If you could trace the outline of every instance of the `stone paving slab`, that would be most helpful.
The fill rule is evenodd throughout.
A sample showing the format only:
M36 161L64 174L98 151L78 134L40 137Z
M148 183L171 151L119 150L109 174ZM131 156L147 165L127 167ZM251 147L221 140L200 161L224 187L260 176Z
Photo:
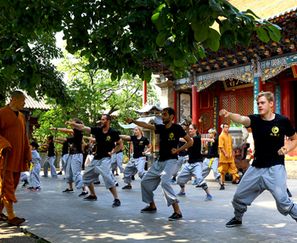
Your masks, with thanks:
M225 223L233 216L233 211L231 200L237 185L226 184L226 190L220 191L217 183L209 178L208 182L210 191L214 197L213 201L204 202L205 194L201 188L196 188L189 183L186 188L186 197L180 197L180 205L185 219L175 222L169 222L167 218L172 213L172 209L166 206L165 200L160 187L155 191L155 198L158 209L156 214L141 214L140 211L145 205L141 200L139 180L133 181L133 189L129 191L120 190L123 183L119 177L120 186L118 190L122 203L120 208L111 208L112 197L109 191L102 185L96 186L98 200L92 202L84 201L78 197L79 191L67 194L61 192L67 187L62 175L58 179L42 178L42 190L38 192L32 192L18 187L17 194L18 202L15 206L16 214L27 219L26 223L21 228L13 227L8 227L4 224L0 224L0 242L42 242L46 241L59 243L64 242L135 242L139 243L144 242L242 242L297 242L296 222L288 216L283 216L277 211L274 200L269 192L265 192L256 199L245 215L243 222L243 226L229 229L225 227ZM293 200L297 201L297 180L288 180L288 185L293 195ZM39 237L39 239L22 236L21 229ZM174 185L175 190L178 191L178 185Z

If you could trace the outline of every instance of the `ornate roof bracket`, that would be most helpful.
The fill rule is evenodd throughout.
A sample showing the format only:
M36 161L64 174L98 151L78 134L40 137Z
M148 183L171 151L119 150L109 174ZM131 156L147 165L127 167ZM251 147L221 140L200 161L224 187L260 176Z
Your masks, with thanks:
M253 83L253 77L261 77L262 81L265 81L277 75L284 70L290 68L293 64L297 64L297 53L287 55L262 61L258 58L255 60L251 60L251 64L237 67L214 72L211 72L203 74L192 74L192 76L186 78L175 80L175 86L180 87L191 87L192 84L196 85L199 92L205 89L215 82L218 81L224 81L230 79L234 79L242 81L248 83Z

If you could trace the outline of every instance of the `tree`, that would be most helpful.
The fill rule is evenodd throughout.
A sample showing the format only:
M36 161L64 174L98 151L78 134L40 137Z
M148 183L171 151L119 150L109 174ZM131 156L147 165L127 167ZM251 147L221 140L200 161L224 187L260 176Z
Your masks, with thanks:
M139 109L142 105L142 83L140 79L127 74L124 74L119 81L111 79L111 74L104 70L89 69L85 59L78 56L69 56L68 54L58 66L59 70L64 70L67 74L67 88L71 101L66 104L56 104L53 99L49 101L55 107L46 113L34 114L39 117L38 122L41 126L34 131L34 137L42 140L51 133L50 127L64 127L66 121L75 117L80 119L88 126L93 126L104 112L116 117L113 126L119 128L118 121L124 122L125 117L136 117L135 110ZM149 88L149 97L155 97L154 92Z
M277 27L268 22L260 23L251 10L241 12L229 4L227 0L117 0L113 1L77 0L57 0L53 1L45 0L28 1L22 0L0 1L0 79L2 96L5 96L7 91L14 87L20 87L26 89L33 97L36 89L39 96L46 94L50 97L57 98L59 102L68 101L61 75L57 73L51 62L52 58L58 57L59 53L55 46L54 39L54 34L59 31L63 31L67 44L66 49L73 54L79 52L81 56L86 57L89 63L89 69L105 69L110 71L112 80L121 78L123 73L128 73L134 76L139 75L141 79L149 80L153 71L148 62L159 62L164 64L177 76L181 76L198 59L207 55L208 50L216 50L222 47L230 47L239 44L248 45L252 35L256 33L261 40L267 42L271 39L277 42L280 38L280 32ZM212 27L215 22L219 28Z

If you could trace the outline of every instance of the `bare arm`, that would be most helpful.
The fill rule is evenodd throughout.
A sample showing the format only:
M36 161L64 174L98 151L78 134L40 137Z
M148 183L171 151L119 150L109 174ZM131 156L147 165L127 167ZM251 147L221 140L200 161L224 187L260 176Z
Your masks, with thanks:
M177 154L182 151L187 149L193 145L193 141L191 137L188 135L186 135L186 136L182 138L185 140L185 144L179 148L172 148L171 152L173 153L171 154Z
M68 120L65 124L69 125L73 128L75 128L81 131L83 131L89 134L91 133L91 128L86 126L83 125L85 124L80 124L70 120L69 122Z
M151 152L152 147L151 144L148 144L145 151L144 150L143 154L147 154Z
M291 140L284 146L278 150L278 154L280 155L284 155L295 149L297 146L297 135L295 132L295 134L287 139Z
M116 153L123 149L123 143L122 139L119 139L116 143L116 145L112 151L112 153Z
M49 129L52 130L65 133L69 134L73 134L73 129L63 128L57 128L53 127Z
M155 126L151 124L146 123L141 121L137 121L131 118L127 118L126 121L126 122L130 124L131 123L133 123L137 125L138 126L152 130L155 130Z
M120 138L123 140L127 141L131 141L131 136L125 135L120 135Z
M224 118L228 118L228 117L233 121L237 123L239 123L245 126L245 127L249 127L251 123L251 121L249 117L240 115L241 114L232 113L224 109L223 109L219 111L219 115L222 116L226 117Z

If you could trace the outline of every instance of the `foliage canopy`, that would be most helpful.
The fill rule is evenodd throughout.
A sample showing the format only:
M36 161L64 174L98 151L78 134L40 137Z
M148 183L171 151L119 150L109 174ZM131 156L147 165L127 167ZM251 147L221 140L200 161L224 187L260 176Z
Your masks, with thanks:
M270 40L280 41L280 30L269 22L259 23L254 13L250 10L241 12L230 4L227 0L118 0L111 1L101 0L37 0L33 1L19 0L0 1L0 87L3 97L11 88L19 87L28 91L30 95L42 95L46 94L61 101L68 101L61 75L50 61L59 56L59 51L56 47L54 36L56 32L63 31L67 43L66 50L73 54L78 52L89 60L88 66L89 70L99 68L111 71L113 81L120 78L124 72L134 76L139 75L142 79L149 80L153 69L146 65L148 61L164 63L177 77L183 75L186 70L200 58L206 56L209 49L215 51L223 47L229 48L238 45L249 45L253 33L266 43Z

